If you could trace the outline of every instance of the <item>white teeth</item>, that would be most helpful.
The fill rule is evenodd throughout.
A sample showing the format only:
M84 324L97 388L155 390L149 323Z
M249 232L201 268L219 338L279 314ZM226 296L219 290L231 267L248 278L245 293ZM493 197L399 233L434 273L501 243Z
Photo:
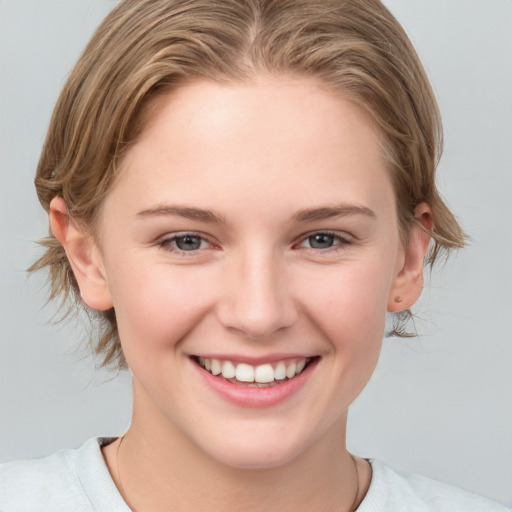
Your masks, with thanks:
M235 366L229 361L225 361L222 366L222 376L227 379L232 378L234 378L236 373L235 368Z
M282 361L272 364L268 363L256 366L244 363L240 363L236 364L229 360L210 359L203 357L198 357L197 362L206 370L215 376L222 374L222 377L226 379L236 379L237 381L252 384L257 387L265 387L269 385L277 385L279 381L285 380L286 378L291 379L302 372L310 359L308 358L303 358L295 360Z
M292 362L291 364L287 366L286 372L286 376L290 379L294 377L296 374L296 364Z
M214 375L219 375L221 372L221 366L220 362L216 359L212 359L211 362L211 373Z
M236 366L236 380L243 382L254 382L254 373L255 375L254 367L247 364L241 363Z
M274 370L270 364L266 364L255 367L255 376L254 381L260 383L268 383L274 381Z
M284 380L286 377L286 367L284 363L280 362L276 367L274 371L274 379L277 380Z

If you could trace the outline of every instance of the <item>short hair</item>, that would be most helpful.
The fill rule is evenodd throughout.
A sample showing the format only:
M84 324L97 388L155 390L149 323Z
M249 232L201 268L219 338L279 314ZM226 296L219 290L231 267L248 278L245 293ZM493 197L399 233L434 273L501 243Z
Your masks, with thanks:
M432 241L427 263L434 264L440 252L464 246L465 234L441 197L435 184L435 172L442 150L442 128L438 107L426 74L412 45L399 23L380 0L138 0L123 0L116 6L97 29L71 73L56 104L40 159L35 182L39 199L47 212L54 196L63 197L72 219L94 231L102 203L114 184L123 157L143 129L150 114L149 101L198 78L226 82L249 82L261 73L315 78L368 112L381 131L383 142L383 153L391 175L396 196L398 221L405 243L414 217L414 209L421 201L430 204L433 216ZM46 251L30 270L49 268L50 299L60 296L70 311L81 305L94 317L100 331L90 341L104 365L126 366L120 343L114 310L92 311L81 300L77 283L62 245L51 235L41 242ZM410 311L400 313L393 333L405 336L404 322Z

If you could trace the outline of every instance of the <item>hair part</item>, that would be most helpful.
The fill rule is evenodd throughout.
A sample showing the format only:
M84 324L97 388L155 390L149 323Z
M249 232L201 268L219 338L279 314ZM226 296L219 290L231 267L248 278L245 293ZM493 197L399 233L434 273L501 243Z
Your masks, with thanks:
M96 31L69 77L56 104L42 152L35 181L39 200L47 212L55 195L63 198L73 219L94 233L103 202L115 182L123 157L151 118L152 100L196 79L236 82L252 81L260 74L312 77L355 103L369 113L383 134L383 149L396 191L398 220L405 244L417 204L425 202L431 206L434 223L431 248L427 260L432 266L441 252L462 247L465 242L464 232L438 192L435 182L435 172L442 150L442 127L436 100L424 70L414 49L403 29L379 0L222 0L124 0L108 15ZM49 268L50 300L59 296L73 309L78 304L86 308L62 245L51 235L41 242L46 251L30 270ZM126 366L117 330L115 311L90 311L98 326L98 336L90 341L104 365ZM406 335L402 322L411 312L402 312L394 334Z

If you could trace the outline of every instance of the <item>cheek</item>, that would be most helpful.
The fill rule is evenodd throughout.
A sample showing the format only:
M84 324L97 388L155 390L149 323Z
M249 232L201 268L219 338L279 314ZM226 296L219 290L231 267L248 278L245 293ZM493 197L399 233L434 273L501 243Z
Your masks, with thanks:
M316 334L320 333L324 341L325 357L324 370L327 384L317 401L318 413L322 418L326 429L330 427L346 410L362 391L373 373L379 358L385 324L387 299L389 280L383 279L383 273L387 270L373 261L373 264L348 264L313 272L303 281L303 310Z
M129 261L116 267L111 287L120 337L127 360L131 353L145 352L149 358L148 348L157 357L160 350L166 350L179 345L180 340L195 326L208 310L212 300L206 292L209 287L205 286L207 279L199 270L192 280L189 269L182 269L163 264L144 265Z
M379 264L378 259L354 265L346 265L320 275L310 276L309 283L314 283L314 286L307 285L308 292L306 296L305 310L328 343L333 372L334 394L338 388L344 390L340 407L347 407L345 400L348 395L351 402L361 392L374 370L380 354L386 319L387 301L391 279L385 276L392 276L389 265Z
M390 280L382 277L390 274L381 265L364 264L340 266L323 273L318 273L305 280L304 287L305 291L304 295L308 310L332 341L342 340L345 345L371 343L375 340L380 341L384 328Z

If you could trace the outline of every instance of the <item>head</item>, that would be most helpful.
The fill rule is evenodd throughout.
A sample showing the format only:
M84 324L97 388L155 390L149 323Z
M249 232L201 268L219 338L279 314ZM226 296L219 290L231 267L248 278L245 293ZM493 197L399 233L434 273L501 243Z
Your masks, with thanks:
M261 76L311 80L355 105L366 115L380 135L379 144L394 189L398 230L403 245L407 246L412 227L417 223L417 207L428 204L432 224L424 223L433 238L428 260L433 265L441 250L461 247L464 242L463 232L441 198L435 184L435 171L442 149L441 125L437 105L426 75L404 31L384 6L376 0L358 0L343 2L336 0L308 1L254 0L213 2L205 0L188 1L124 0L116 7L97 30L71 74L57 103L39 164L36 181L40 202L49 213L53 198L62 198L70 219L98 241L104 202L123 175L123 162L151 124L165 97L170 97L185 87L205 80L220 84L256 84ZM104 364L125 365L114 308L98 309L84 304L75 275L62 245L52 234L45 242L46 252L33 268L49 267L52 296L74 297L73 306L84 306L95 318L100 330L93 343L96 352L102 355ZM404 318L409 310L398 305L393 312Z

